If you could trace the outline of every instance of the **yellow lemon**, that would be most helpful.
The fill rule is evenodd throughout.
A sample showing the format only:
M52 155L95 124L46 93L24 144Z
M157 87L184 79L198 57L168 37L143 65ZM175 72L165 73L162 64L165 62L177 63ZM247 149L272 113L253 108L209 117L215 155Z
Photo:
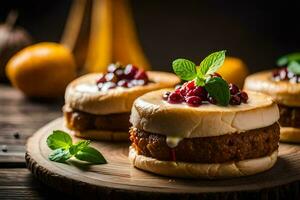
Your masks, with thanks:
M25 48L13 56L9 61L6 67L6 72L9 79L13 85L15 87L22 91L26 95L32 97L41 97L50 98L62 96L68 83L76 77L76 64L73 56L69 50L61 45L56 43L44 42L46 43L39 43Z

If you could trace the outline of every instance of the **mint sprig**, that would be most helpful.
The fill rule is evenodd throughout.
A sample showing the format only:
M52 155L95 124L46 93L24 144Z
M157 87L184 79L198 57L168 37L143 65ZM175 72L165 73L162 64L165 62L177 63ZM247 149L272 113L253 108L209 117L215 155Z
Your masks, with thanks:
M225 56L226 50L221 51L215 52L203 59L203 60L198 67L193 62L183 58L177 59L172 63L173 69L176 74L183 80L189 81L194 80L196 85L199 86L205 87L210 96L211 96L217 100L218 104L225 106L229 105L230 95L228 83L223 79L219 77L210 78L223 64L225 60Z
M174 60L172 64L174 72L183 80L191 80L197 77L196 69L196 65L192 61L185 59L179 58L179 59Z
M205 86L206 91L210 94L209 95L216 99L216 100L219 104L223 106L227 106L229 104L230 98L230 93L228 83L223 79L219 77L214 77L216 78L207 79Z
M98 150L94 148L89 146L90 145L90 141L86 140L82 140L77 142L78 143L73 144L72 139L69 134L63 131L59 130L55 130L51 135L49 135L46 141L49 148L53 150L55 150L49 155L49 159L52 161L59 162L64 162L73 157L73 156L78 159L84 161L88 162L92 164L103 164L107 163L107 162L103 156Z
M277 60L277 65L281 67L284 66L286 66L293 61L300 62L300 52L295 52L297 53L293 53L285 55L281 57Z
M200 66L197 74L198 76L202 76L207 77L207 76L212 74L216 72L223 64L225 59L225 55L226 51L224 49L223 51L215 52L206 57L200 64Z
M297 75L300 75L300 52L295 52L297 53L293 53L285 55L281 57L277 60L277 65L280 67L287 66L288 71L289 71Z

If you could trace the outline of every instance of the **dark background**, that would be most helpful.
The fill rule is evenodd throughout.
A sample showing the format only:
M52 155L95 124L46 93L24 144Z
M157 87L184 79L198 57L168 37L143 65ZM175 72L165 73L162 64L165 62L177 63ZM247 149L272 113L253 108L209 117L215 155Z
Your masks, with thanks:
M300 8L299 4L291 1L237 1L229 0L225 1L211 0L188 0L184 1L160 0L131 0L134 15L137 26L139 36L144 49L152 64L154 69L160 69L169 70L171 61L177 57L186 57L198 62L210 52L222 49L228 49L228 55L240 57L246 62L252 72L260 70L274 67L276 59L281 55L291 52L300 50L300 26L299 22L300 16ZM12 9L17 9L19 12L19 17L18 24L26 28L31 34L36 41L59 41L61 36L71 0L1 0L0 7L0 20L4 21L6 14Z

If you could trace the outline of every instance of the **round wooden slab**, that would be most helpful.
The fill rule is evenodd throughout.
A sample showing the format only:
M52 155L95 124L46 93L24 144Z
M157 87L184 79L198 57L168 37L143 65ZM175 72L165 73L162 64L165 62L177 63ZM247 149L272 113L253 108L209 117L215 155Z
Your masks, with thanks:
M277 162L271 170L253 176L221 180L203 180L177 179L159 176L136 169L130 163L127 157L129 143L92 142L92 146L100 150L107 160L109 164L99 165L90 165L71 160L66 164L58 163L50 161L48 157L51 151L46 144L46 138L54 130L63 129L63 119L60 118L51 122L39 130L29 139L27 144L26 161L28 167L36 177L46 184L64 192L82 197L112 199L120 198L133 199L147 198L151 199L160 198L191 198L226 199L250 197L256 197L260 196L273 198L277 198L283 195L299 195L300 183L299 185L300 175L300 146L288 144L280 144L279 157ZM73 137L74 141L79 140Z

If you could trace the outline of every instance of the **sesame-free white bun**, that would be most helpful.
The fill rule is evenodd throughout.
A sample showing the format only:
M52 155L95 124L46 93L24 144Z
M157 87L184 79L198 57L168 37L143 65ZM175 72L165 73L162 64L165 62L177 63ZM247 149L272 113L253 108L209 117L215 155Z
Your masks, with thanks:
M268 170L276 163L278 151L274 151L271 155L259 158L244 160L235 162L231 162L216 164L190 163L182 162L166 161L162 161L149 157L138 155L134 148L130 147L129 154L129 158L133 165L138 168L146 171L161 175L173 177L192 178L207 178L211 179L222 178L227 178L245 176L256 174Z
M198 107L193 107L183 104L171 104L163 100L162 97L163 93L168 90L165 89L148 93L138 98L133 105L130 120L134 127L149 132L169 136L185 138L204 137L216 136L256 129L269 126L275 123L279 118L279 112L278 107L271 97L261 93L247 91L249 98L248 103L235 106L230 105L225 107L209 104L204 104Z
M126 88L118 87L104 92L98 90L96 83L97 78L102 74L96 73L89 74L82 76L71 82L68 86L66 90L65 97L65 103L74 109L93 114L103 115L117 113L130 112L133 103L136 98L150 91L165 88L172 87L180 82L180 79L176 75L169 73L165 72L147 71L147 74L151 82L146 85L142 86L138 86L130 88Z
M300 128L288 127L281 127L280 130L280 140L281 142L285 142L300 143Z
M300 106L300 84L295 83L291 83L288 81L276 81L272 80L272 71L265 71L257 73L251 75L246 78L244 85L244 89L246 90L250 90L264 93L269 95L273 97L277 103L282 104L288 106Z

